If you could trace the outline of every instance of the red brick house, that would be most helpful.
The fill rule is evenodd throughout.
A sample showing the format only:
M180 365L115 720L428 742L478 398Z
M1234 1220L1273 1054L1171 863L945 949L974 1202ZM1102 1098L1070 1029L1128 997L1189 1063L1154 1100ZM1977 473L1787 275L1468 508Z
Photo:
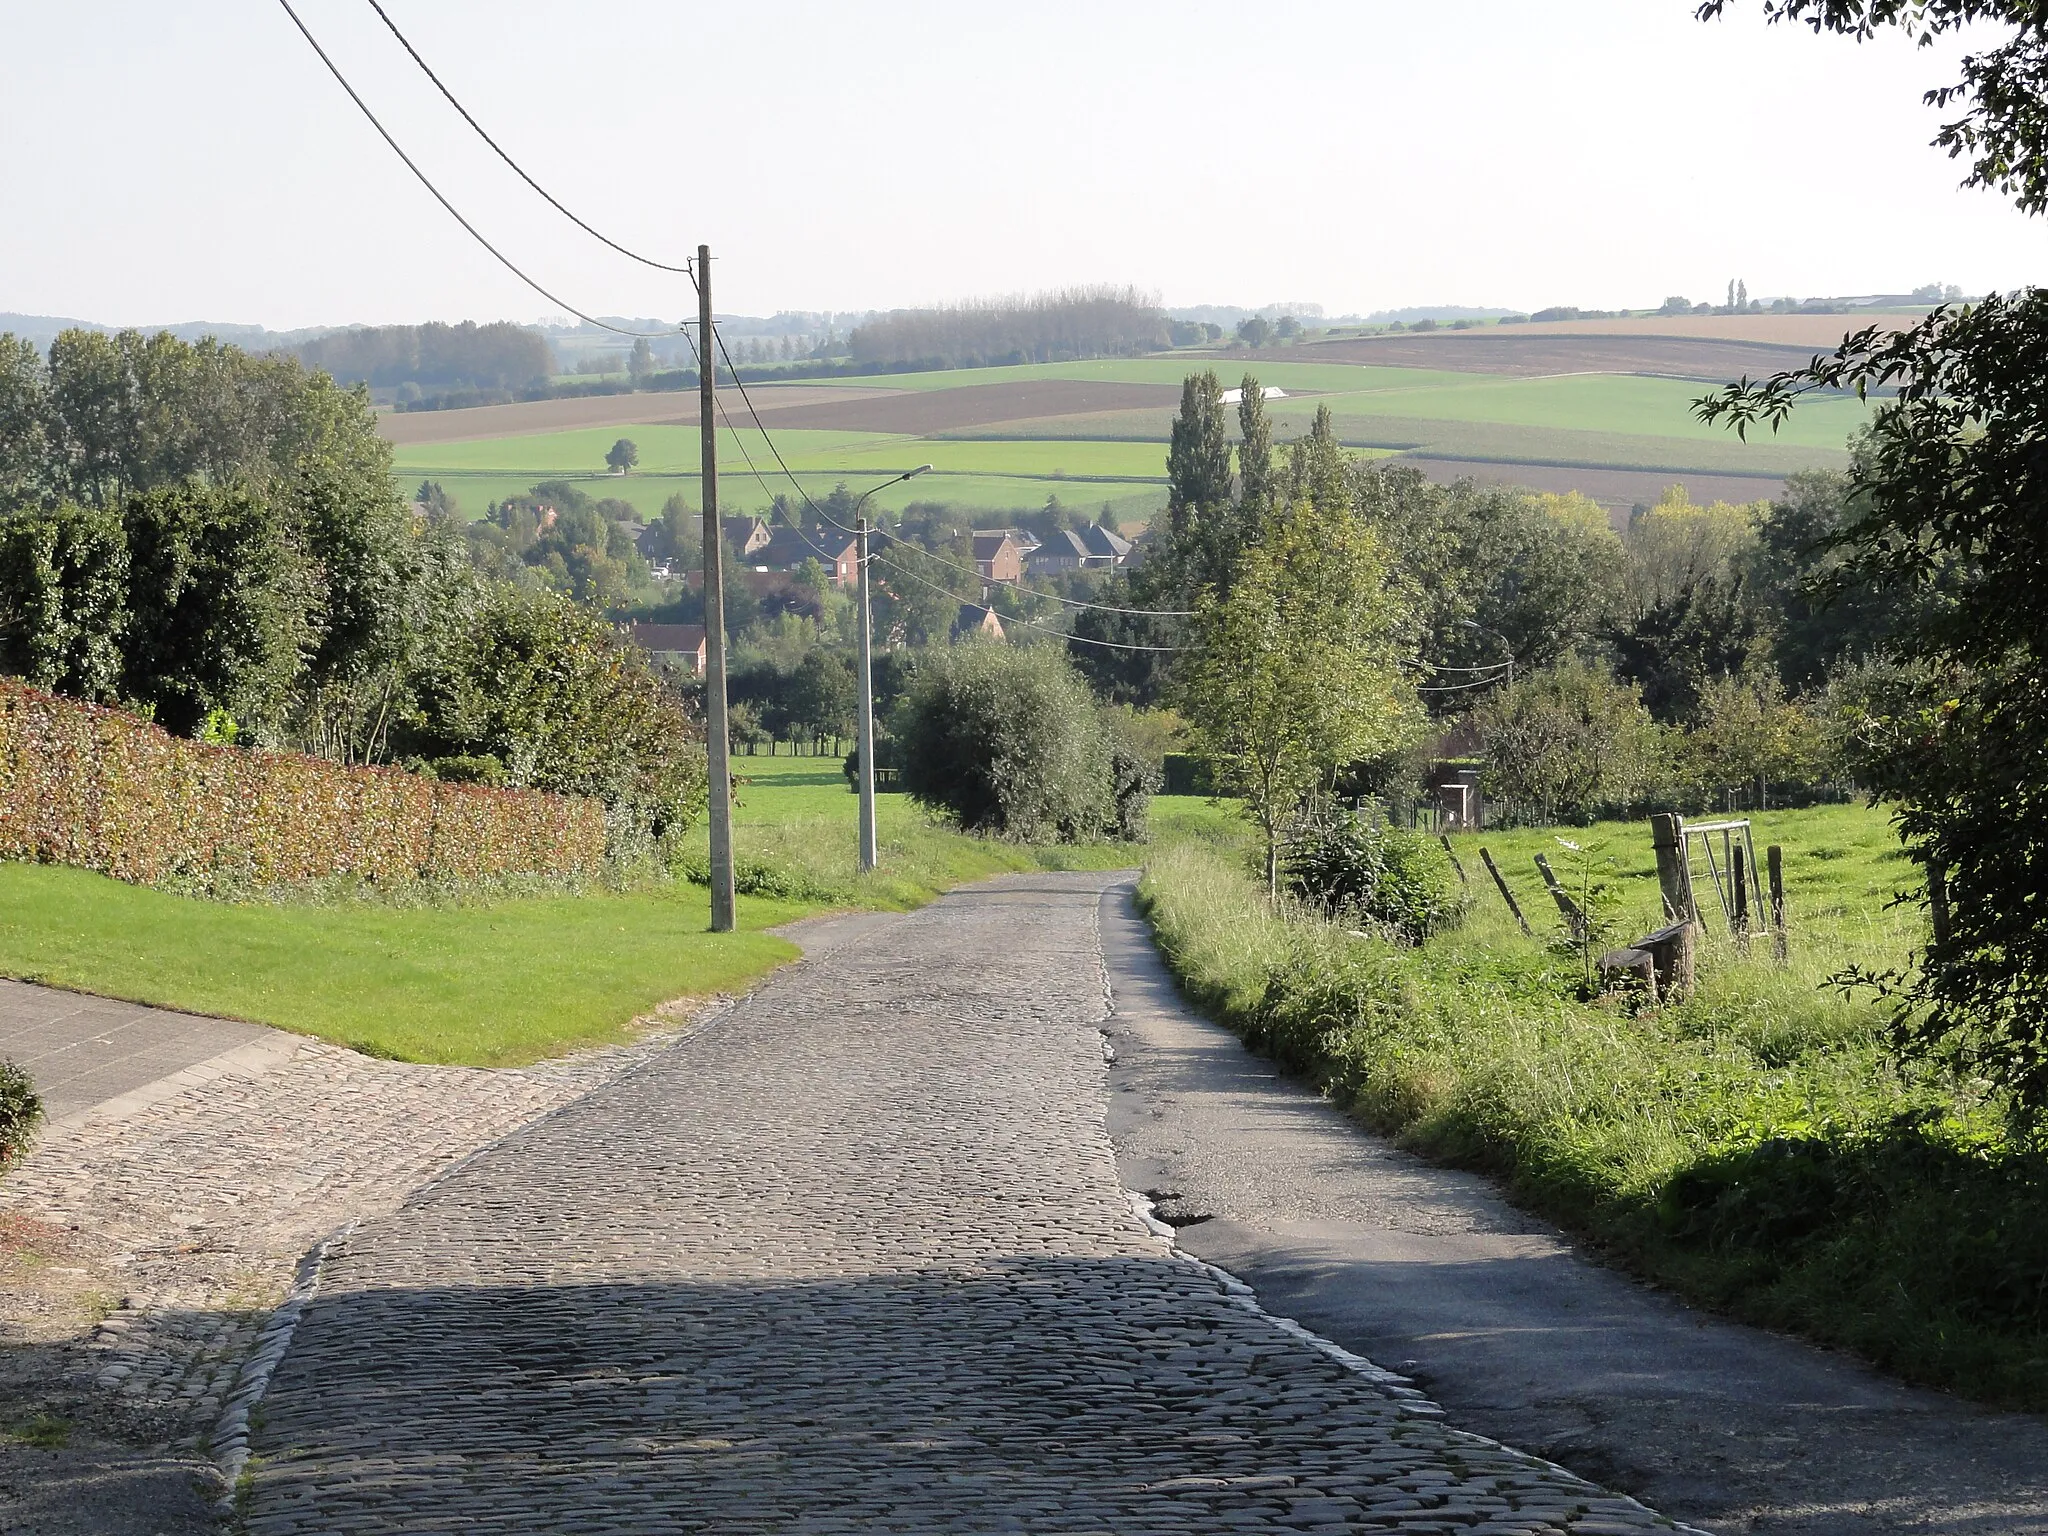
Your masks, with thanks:
M1023 580L1025 551L1021 542L1010 529L974 534L972 540L973 556L983 580L1014 583Z

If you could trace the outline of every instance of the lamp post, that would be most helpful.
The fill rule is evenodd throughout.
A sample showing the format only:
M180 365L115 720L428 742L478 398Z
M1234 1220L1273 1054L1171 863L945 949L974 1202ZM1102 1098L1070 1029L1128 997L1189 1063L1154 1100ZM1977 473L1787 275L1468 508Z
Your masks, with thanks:
M878 858L875 801L871 616L869 574L869 527L864 510L866 501L880 489L918 476L933 468L929 463L891 478L863 493L856 503L857 585L859 610L857 743L859 808L859 872L866 873L876 869Z

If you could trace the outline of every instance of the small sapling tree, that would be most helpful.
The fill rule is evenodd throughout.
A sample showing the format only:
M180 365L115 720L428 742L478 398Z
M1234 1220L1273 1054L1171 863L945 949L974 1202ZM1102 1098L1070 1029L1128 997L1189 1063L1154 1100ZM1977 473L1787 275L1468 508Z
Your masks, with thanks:
M1240 557L1229 592L1205 591L1193 622L1196 640L1179 685L1182 707L1195 743L1222 783L1241 795L1263 838L1269 898L1278 899L1281 845L1300 808L1327 776L1346 763L1392 750L1408 735L1415 717L1414 694L1397 669L1407 614L1388 579L1388 557L1376 535L1345 508L1304 501L1269 513Z

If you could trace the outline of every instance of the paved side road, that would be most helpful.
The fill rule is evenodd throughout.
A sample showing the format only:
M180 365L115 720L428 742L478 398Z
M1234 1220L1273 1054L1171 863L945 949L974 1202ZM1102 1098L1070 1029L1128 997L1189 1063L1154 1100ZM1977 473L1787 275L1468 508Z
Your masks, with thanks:
M1119 1008L1109 1028L1119 1059L1111 1080L1111 1125L1127 1183L1156 1192L1184 1247L1253 1283L1264 1302L1350 1347L1412 1374L1457 1422L1538 1451L1692 1522L1765 1536L1846 1536L1905 1531L1943 1536L2048 1536L2048 1424L1904 1387L1834 1353L1709 1317L1580 1257L1554 1227L1510 1206L1485 1179L1424 1164L1371 1135L1182 1005L1124 888L1106 893L1101 921Z
M1173 1253L1133 1215L1107 1134L1097 907L1107 876L1023 876L975 888L780 974L728 1016L478 1157L391 1216L364 1224L331 1263L266 1399L245 1510L251 1536L370 1532L1053 1532L1380 1531L1621 1535L1662 1521L1556 1468L1461 1431L1247 1307L1218 1276Z

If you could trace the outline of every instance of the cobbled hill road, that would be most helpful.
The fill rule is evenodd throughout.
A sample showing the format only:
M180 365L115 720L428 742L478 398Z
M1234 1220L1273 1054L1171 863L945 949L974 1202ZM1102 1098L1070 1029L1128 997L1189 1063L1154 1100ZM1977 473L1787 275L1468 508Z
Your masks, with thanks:
M1228 1278L1177 1254L1149 1229L1120 1185L1105 1124L1104 987L1096 909L1111 875L1039 875L984 884L809 958L631 1073L517 1132L336 1247L261 1408L243 1500L251 1536L441 1531L632 1533L1399 1531L1617 1536L1669 1523L1556 1468L1445 1424L1424 1401L1258 1312Z

